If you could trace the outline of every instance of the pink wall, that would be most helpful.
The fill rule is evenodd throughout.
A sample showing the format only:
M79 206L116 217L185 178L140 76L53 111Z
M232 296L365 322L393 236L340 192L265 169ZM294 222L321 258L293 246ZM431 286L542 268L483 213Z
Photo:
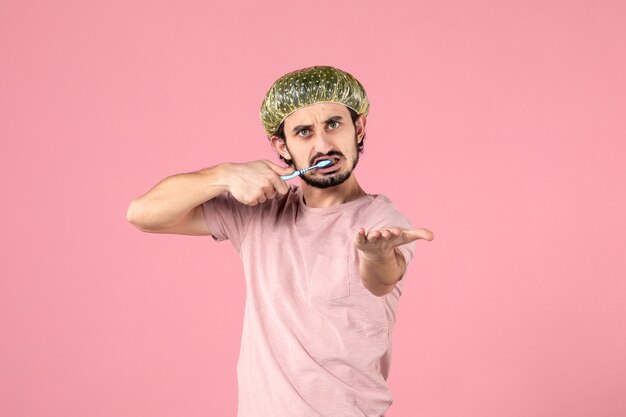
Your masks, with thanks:
M220 162L275 158L264 138L257 112L265 91L280 74L309 65L330 64L350 71L364 83L372 102L365 153L357 174L367 192L388 194L414 222L435 232L434 242L419 242L399 309L390 382L395 399L387 417L421 416L426 417L610 417L626 415L626 196L625 139L626 7L623 1L413 1L377 3L323 1L300 3L284 1L239 3L154 1L30 2L3 0L0 5L0 177L2 229L0 275L0 416L12 417L235 416L236 370L245 288L239 259L228 243L215 244L211 238L142 234L125 221L128 203L168 175L200 169Z

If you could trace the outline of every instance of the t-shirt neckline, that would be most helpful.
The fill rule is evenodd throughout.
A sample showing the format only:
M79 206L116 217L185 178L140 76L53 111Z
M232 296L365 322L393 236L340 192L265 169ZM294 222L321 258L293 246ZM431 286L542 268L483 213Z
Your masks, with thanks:
M304 212L315 214L327 214L334 213L338 211L341 211L361 205L375 198L375 195L370 194L366 194L357 198L357 199L344 203L328 207L322 207L318 208L312 207L307 206L304 201L302 187L297 186L297 193L300 206Z

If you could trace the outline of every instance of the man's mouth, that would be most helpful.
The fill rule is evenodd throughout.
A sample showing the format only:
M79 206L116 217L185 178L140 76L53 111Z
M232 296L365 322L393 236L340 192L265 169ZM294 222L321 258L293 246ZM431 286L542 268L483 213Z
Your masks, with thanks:
M324 160L331 160L332 162L332 164L327 167L331 167L337 163L337 162L340 158L337 156L325 156L327 157L322 157L315 159L312 165L316 165L320 162Z
M341 169L340 168L342 164L342 160L338 158L323 158L318 160L317 162L319 162L325 159L329 159L333 161L333 164L323 168L319 168L314 171L317 173L324 174L336 171L336 170Z

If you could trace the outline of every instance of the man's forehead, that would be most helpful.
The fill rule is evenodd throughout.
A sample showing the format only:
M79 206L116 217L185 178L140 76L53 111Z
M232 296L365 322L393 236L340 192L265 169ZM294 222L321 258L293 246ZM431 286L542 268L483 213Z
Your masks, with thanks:
M290 126L304 124L311 124L318 118L322 121L334 116L340 116L349 117L350 114L348 109L345 105L336 103L325 102L323 103L317 103L299 109L290 115L285 120L285 126L289 125Z

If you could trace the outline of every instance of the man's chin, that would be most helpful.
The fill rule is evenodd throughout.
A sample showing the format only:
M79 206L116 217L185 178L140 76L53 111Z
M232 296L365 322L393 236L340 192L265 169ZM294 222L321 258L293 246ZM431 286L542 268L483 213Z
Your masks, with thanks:
M306 184L313 187L322 189L334 187L339 185L348 180L352 173L352 171L348 172L342 173L339 172L335 173L330 173L323 175L317 175L310 177L305 175L301 177Z

